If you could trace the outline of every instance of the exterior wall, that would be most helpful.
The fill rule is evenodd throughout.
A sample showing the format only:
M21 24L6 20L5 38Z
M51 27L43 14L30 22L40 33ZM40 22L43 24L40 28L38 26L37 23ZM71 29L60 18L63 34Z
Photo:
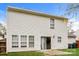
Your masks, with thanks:
M66 23L62 22L64 21L62 20L55 19L55 29L50 29L50 18L43 17L34 15L21 13L16 12L12 12L10 11L6 14L8 15L7 18L8 22L7 20L7 52L21 51L36 50L41 50L41 36L47 36L51 37L51 48L54 49L63 49L68 48L68 44L67 31ZM21 48L20 46L20 42L19 44L19 48L14 48L10 47L12 46L12 39L11 41L12 37L11 36L13 35L19 35L19 42L20 40L20 35L27 35L27 43L28 41L28 36L30 35L34 35L35 39L34 37L35 43L35 47L34 48L30 48L29 49L28 44L26 48ZM57 40L57 36L61 36L62 38L62 43L58 43ZM55 36L55 38L52 37Z
M67 24L62 20L60 20L56 19L55 22L55 30L54 28L55 34L54 33L55 37L55 38L53 42L55 44L51 44L54 45L54 49L66 49L68 46L68 40L67 35L68 37ZM61 42L62 43L59 43L57 42L58 38L56 37L61 36L62 37Z
M76 37L76 40L79 40L79 31L78 29L75 33Z
M76 42L75 38L68 38L68 43L73 44L71 43L76 43Z

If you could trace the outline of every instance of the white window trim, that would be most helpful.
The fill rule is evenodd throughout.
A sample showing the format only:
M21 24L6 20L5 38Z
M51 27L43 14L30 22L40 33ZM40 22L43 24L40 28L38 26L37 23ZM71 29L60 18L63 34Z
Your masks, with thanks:
M19 47L19 36L18 35L12 35L11 37L12 37L12 48L18 48ZM13 36L17 36L17 40L15 40L13 41ZM13 44L13 43L17 43L17 45L16 44ZM18 40L18 41L17 41ZM15 45L15 46L14 45Z
M30 38L29 41L29 48L34 48L35 44L34 46L35 42L34 43L35 38L34 35L30 35L27 37L33 36L34 40L33 38L33 42L30 42ZM33 47L30 47L30 43L33 43Z
M55 20L51 18L50 19L50 29L54 29L55 27Z
M20 35L20 46L21 48L26 48L27 47L27 35ZM22 36L26 37L26 41L23 42L23 41L21 41L21 39L23 39L23 37ZM22 46L22 43L26 43L26 44L24 44L24 46ZM24 38L25 39L25 38ZM26 45L26 46L25 46Z

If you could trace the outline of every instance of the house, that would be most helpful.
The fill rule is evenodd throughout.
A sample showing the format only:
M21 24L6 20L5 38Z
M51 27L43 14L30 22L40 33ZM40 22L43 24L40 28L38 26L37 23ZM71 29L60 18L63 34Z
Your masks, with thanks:
M0 40L1 40L5 38L5 35L6 31L5 26L2 26L4 25L0 23Z
M79 30L78 30L75 32L76 36L76 43L78 49L79 47Z
M68 48L76 48L76 34L75 36L74 32L69 32L68 35Z
M1 39L0 42L0 53L5 52L6 52L6 39Z
M76 47L79 48L79 40L76 40Z
M0 53L5 52L6 52L6 42L5 33L6 31L4 30L6 30L4 26L0 23Z
M75 30L76 40L79 40L79 30L77 30L76 32Z
M55 16L46 14L39 12L29 10L25 10L18 8L12 7L8 7L7 12L7 47L6 52L10 52L23 51L32 51L39 50L54 49L67 49L68 47L68 36L67 23L68 19L63 17Z

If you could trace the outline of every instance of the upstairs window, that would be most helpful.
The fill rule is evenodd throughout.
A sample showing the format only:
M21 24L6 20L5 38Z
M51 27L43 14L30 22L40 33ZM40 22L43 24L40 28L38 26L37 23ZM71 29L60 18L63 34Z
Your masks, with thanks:
M25 35L21 35L21 47L27 47L27 36Z
M54 24L55 26L54 22L55 23L54 19L50 19L50 29L54 29Z
M19 39L18 35L12 35L12 48L15 48L19 47Z

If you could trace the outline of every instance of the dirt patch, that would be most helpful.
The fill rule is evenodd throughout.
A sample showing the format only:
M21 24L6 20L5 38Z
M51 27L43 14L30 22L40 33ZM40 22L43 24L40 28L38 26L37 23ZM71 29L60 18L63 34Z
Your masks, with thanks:
M42 51L45 55L49 56L53 56L60 55L61 56L62 55L69 54L73 54L69 52L65 52L57 50L41 50L41 53Z

